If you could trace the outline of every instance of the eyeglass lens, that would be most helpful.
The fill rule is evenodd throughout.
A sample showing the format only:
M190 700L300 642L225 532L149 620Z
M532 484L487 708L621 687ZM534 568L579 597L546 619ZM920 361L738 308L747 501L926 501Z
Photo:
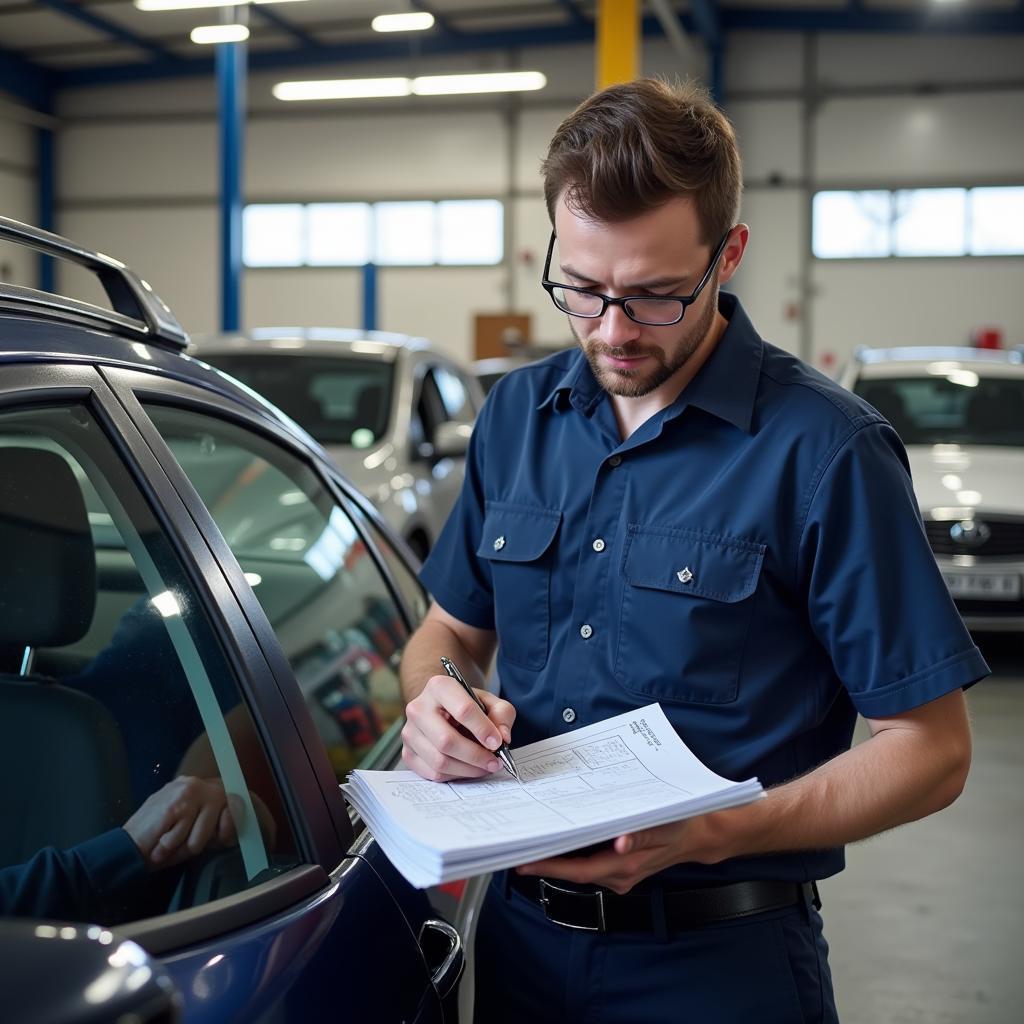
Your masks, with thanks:
M651 325L671 324L679 320L684 312L685 304L674 298L630 299L624 307L628 316L639 322ZM557 306L570 314L586 317L596 317L602 314L603 299L599 295L565 288L555 287L552 291L552 296Z

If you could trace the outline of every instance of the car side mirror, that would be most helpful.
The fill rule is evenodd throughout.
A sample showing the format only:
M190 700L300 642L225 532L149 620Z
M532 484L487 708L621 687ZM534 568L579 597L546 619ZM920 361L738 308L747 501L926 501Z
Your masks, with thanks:
M122 939L101 926L8 919L0 922L0 986L3 990L4 1018L26 1024L39 1024L59 1020L64 1024L81 1024L101 1020L133 1021L139 1024L178 1024L182 1003L168 973L134 942Z
M446 458L456 458L465 456L473 428L472 424L450 421L445 421L436 428L433 444L420 445L420 453L425 456L434 460Z

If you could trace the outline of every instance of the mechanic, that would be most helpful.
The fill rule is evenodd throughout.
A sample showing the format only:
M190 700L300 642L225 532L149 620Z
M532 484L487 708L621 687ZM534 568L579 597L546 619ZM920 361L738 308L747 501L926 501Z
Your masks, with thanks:
M620 837L596 853L551 858L493 878L476 935L476 1020L483 1022L804 1022L837 1020L815 882L844 868L844 845L938 811L961 794L971 761L971 741L963 690L989 671L955 610L926 541L902 444L888 423L868 405L759 335L736 297L719 291L739 270L750 229L737 221L742 181L739 151L731 124L700 89L641 80L595 93L557 128L541 170L553 232L543 282L572 329L579 347L511 372L494 387L474 430L462 495L421 574L436 601L406 649L401 671L408 718L403 734L405 764L430 780L478 777L499 768L492 752L503 738L520 746L659 701L684 742L715 772L736 780L757 776L768 792L761 801ZM453 659L480 689L487 716L438 668L441 654ZM481 687L496 647L500 698ZM857 713L867 720L871 738L850 749Z

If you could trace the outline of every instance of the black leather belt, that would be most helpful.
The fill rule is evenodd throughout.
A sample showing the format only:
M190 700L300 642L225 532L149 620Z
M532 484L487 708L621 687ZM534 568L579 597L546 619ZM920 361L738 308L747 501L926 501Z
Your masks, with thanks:
M821 904L815 884L774 881L746 881L690 890L654 890L620 895L601 889L574 889L567 882L508 873L508 885L542 907L548 920L568 928L604 932L637 932L674 931L730 920L810 902L818 909Z

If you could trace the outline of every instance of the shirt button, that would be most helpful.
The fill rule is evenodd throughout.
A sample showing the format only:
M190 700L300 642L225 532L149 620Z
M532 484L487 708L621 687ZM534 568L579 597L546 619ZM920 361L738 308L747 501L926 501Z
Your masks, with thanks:
M494 540L493 544L493 548L495 551L499 551L504 548L506 544L506 540L504 536L500 536Z
M563 710L562 715L563 721L570 724L576 720L576 712L570 707L568 707Z
M593 550L598 553L602 552L605 548L605 543L603 539L598 538L593 541L592 546Z
M583 639L589 639L593 634L593 628L588 624L583 624L580 629L580 634Z
M622 461L622 457L616 454L611 456L608 460L608 464L613 467L619 466Z

